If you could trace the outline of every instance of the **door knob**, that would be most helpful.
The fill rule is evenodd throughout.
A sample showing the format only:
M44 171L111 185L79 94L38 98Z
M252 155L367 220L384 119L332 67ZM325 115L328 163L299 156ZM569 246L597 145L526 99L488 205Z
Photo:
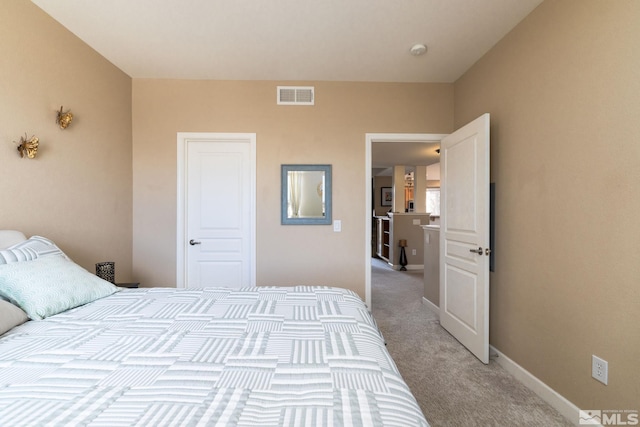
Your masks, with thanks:
M192 238L189 242L189 244L193 246L193 245L197 245L201 244L201 242L193 240Z
M476 253L481 255L483 254L483 250L482 247L477 248L479 249L470 249L469 251L473 253Z

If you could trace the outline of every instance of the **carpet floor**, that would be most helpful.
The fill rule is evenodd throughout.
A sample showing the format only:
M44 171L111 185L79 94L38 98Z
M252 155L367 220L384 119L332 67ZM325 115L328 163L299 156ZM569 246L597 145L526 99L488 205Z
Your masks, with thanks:
M445 330L440 326L437 314L423 302L423 271L393 271L384 261L372 258L372 312L387 343L387 347L403 377L411 389L428 421L433 427L444 426L572 426L573 424L505 370L493 360L487 365L483 364Z

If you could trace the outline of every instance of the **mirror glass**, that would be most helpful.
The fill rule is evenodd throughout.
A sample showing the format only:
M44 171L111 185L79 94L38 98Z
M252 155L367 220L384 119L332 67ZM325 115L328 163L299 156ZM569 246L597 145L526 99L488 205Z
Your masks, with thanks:
M282 224L294 225L331 224L331 165L282 165L281 178L281 210Z

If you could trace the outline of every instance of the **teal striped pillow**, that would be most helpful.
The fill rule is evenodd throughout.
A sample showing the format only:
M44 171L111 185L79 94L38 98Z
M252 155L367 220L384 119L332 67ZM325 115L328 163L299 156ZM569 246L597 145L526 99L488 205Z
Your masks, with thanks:
M107 296L120 290L116 286L92 274L66 258L59 256L50 256L28 261L0 264L0 295L24 310L31 319L40 320L67 310Z

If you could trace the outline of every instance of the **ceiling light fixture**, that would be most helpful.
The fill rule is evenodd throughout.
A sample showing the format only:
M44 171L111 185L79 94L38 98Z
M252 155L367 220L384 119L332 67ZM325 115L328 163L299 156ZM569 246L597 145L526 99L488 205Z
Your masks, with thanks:
M412 55L417 56L424 55L422 54L426 53L427 49L426 45L422 44L416 44L411 47L410 52Z

